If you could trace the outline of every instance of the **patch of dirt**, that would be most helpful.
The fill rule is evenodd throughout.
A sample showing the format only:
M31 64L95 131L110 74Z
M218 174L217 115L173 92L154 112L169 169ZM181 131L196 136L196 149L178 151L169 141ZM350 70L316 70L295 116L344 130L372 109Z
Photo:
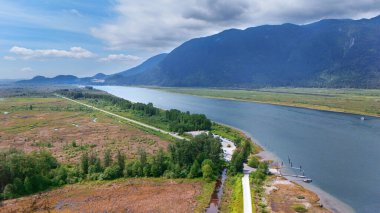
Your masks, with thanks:
M276 177L270 181L266 187L266 191L268 194L268 198L269 206L273 212L284 213L294 213L295 211L293 208L294 205L303 205L308 211L306 212L321 213L330 213L330 211L320 206L318 196L314 192L310 191L299 185L289 181L284 178L280 177Z
M165 213L174 212L193 212L197 204L196 198L201 192L203 185L199 182L183 183L179 180L145 179L127 179L122 181L121 180L105 183L92 183L69 185L62 188L39 194L21 198L4 201L1 211L5 213L22 212L102 212L161 212Z

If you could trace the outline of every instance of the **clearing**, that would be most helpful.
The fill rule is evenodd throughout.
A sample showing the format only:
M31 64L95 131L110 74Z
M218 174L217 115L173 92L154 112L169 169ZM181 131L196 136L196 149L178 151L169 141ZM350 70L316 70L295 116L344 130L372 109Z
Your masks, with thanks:
M48 149L60 162L69 163L77 162L83 152L87 152L104 153L103 150L110 149L114 155L118 149L125 153L127 158L134 159L140 147L148 153L154 153L161 148L166 149L170 142L167 138L163 137L158 133L155 135L144 129L135 127L124 121L106 115L60 98L7 98L0 102L0 121L2 125L0 127L0 149L14 148L21 149L27 152L42 149Z
M2 212L44 212L48 211L53 212L166 212L200 212L207 204L198 201L203 197L210 197L208 190L204 190L209 184L201 180L188 180L178 179L172 180L148 178L139 178L135 179L122 179L106 182L94 182L70 185L58 189L21 198L3 201Z

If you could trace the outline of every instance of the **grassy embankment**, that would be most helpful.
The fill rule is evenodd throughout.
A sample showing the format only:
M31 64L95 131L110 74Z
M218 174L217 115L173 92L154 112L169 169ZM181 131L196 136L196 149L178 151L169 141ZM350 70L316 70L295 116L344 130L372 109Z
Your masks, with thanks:
M341 112L373 116L380 116L380 90L371 89L333 89L311 88L270 88L251 90L203 89L179 88L158 88L166 91L214 98L246 101L298 107L330 111Z
M238 213L243 211L243 198L242 179L242 175L236 175L234 176L228 176L225 182L221 204L221 209L220 207L221 212L230 213Z

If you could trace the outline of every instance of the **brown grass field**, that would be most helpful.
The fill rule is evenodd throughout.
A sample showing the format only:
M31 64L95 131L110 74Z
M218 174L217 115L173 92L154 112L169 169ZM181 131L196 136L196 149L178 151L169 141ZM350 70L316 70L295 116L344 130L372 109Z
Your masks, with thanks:
M4 201L1 211L5 213L22 212L92 212L96 213L109 212L161 212L166 213L173 212L193 212L197 210L200 204L196 201L204 192L203 188L204 182L200 180L186 180L146 179L139 178L137 179L121 179L110 182L95 182L71 185L66 186L58 189L21 198Z
M59 161L68 163L77 161L83 152L93 152L102 154L104 150L109 149L115 155L117 149L121 150L130 159L135 157L139 148L143 148L149 153L157 152L159 148L166 149L170 142L168 140L144 131L111 117L105 115L99 112L92 111L78 105L56 98L8 98L0 100L0 149L15 148L21 149L29 152L41 149L45 149L51 152ZM30 104L32 108L30 111Z

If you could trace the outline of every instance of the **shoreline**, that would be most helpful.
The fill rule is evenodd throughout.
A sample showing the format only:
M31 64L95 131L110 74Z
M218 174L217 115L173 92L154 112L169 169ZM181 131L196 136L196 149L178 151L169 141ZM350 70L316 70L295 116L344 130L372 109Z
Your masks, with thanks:
M206 98L223 100L238 101L245 102L249 102L261 104L266 104L278 106L294 107L295 108L305 109L316 110L326 112L332 112L336 113L349 114L359 116L364 116L376 118L380 118L380 115L370 113L347 110L336 108L332 108L325 106L306 105L300 104L285 103L268 101L244 100L246 99L233 98L219 97L203 95L198 95L186 93L176 92L160 88L153 88L141 87L144 88L158 90L164 91L166 92L180 94Z
M291 177L287 177L281 176L273 174L278 177L282 177L289 181L293 182L295 184L300 186L306 190L316 194L324 208L330 211L338 213L355 213L354 209L350 206L332 195L317 186L309 183L305 183ZM228 125L218 122L217 123L234 129L240 132L248 138L251 138L252 142L259 147L258 153L254 154L262 158L262 160L275 161L280 161L281 159L276 155L272 152L268 151L265 146L264 146L256 139L249 133L245 131L232 126Z
M339 212L346 213L355 212L350 206L342 201L326 192L314 185L309 184L305 184L301 181L301 186L306 189L316 194L325 208L331 211L335 212ZM213 122L233 129L238 131L248 138L251 138L252 142L257 145L259 149L257 154L267 156L264 159L275 161L281 159L273 153L267 150L266 147L260 144L259 140L255 139L251 134L245 131L230 125L225 124L220 122L212 121ZM254 101L242 100L236 99L235 101L253 102ZM194 95L190 94L185 94L188 95L208 98L205 96ZM210 98L223 100L223 98L210 97ZM328 110L312 109L313 110L327 111ZM287 180L292 181L291 178L286 177ZM172 93L176 92L172 92L164 90L165 92ZM225 98L224 100L235 100L233 99L229 99ZM346 112L335 112L338 113L348 113ZM262 103L265 104L269 104L271 103ZM183 92L178 94L184 94ZM151 88L145 88L148 89L153 89ZM303 107L297 107L300 108L305 108ZM329 112L334 112L333 110Z

